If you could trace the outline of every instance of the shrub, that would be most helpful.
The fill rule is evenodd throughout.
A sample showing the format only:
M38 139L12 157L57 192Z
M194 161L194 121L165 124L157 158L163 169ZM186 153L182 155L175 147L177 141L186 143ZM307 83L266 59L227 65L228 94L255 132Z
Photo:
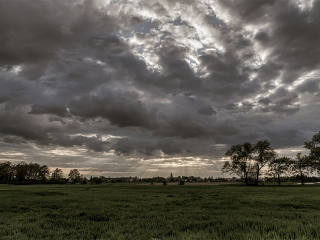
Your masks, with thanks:
M94 182L97 184L101 184L102 180L99 178L97 178L97 180L96 178Z
M181 179L179 183L177 184L180 185L185 185L185 181Z
M88 183L87 179L83 179L81 183L82 184L87 184Z
M163 185L167 185L168 184L166 180L164 180L163 183Z
M59 180L59 184L65 184L65 180Z

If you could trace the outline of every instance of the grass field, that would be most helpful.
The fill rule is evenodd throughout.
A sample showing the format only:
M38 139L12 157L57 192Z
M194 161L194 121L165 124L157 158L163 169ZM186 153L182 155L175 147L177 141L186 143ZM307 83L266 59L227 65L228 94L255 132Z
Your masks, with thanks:
M158 186L123 184L102 184L100 185L32 185L28 186L0 185L0 239L137 239L267 239L320 239L320 185L296 186L269 186L249 187L238 185L204 186Z

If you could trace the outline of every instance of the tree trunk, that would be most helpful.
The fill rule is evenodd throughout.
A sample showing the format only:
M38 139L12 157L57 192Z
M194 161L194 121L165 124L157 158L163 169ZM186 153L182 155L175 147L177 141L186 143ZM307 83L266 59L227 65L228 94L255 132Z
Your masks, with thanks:
M256 184L258 187L259 183L259 169L260 171L259 167L257 170L256 180Z
M245 176L245 180L247 186L248 184L248 174L246 172Z
M300 174L301 180L301 184L304 185L304 181L303 174L301 168L300 169Z
M278 175L278 181L280 187L281 184L280 175Z

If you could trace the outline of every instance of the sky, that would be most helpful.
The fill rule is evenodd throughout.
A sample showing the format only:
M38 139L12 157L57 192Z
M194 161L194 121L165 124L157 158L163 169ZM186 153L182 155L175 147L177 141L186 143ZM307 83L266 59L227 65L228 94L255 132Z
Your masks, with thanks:
M86 176L136 176L143 177L188 175L222 177L221 168L226 150L236 144L267 139L281 156L294 157L297 152L306 152L302 145L320 130L320 27L320 1L316 0L213 0L52 0L1 0L0 8L0 161L24 162L35 162L48 165L52 169L59 167L67 174L70 169L76 168Z

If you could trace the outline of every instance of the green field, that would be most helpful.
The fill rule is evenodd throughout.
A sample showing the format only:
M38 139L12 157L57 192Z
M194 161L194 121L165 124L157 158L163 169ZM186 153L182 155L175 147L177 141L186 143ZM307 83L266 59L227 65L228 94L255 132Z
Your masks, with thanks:
M146 239L281 239L320 239L320 185L297 186L293 185L248 187L240 185L202 186L161 186L122 184L102 184L100 185L31 185L27 186L11 185L0 185L0 239Z

